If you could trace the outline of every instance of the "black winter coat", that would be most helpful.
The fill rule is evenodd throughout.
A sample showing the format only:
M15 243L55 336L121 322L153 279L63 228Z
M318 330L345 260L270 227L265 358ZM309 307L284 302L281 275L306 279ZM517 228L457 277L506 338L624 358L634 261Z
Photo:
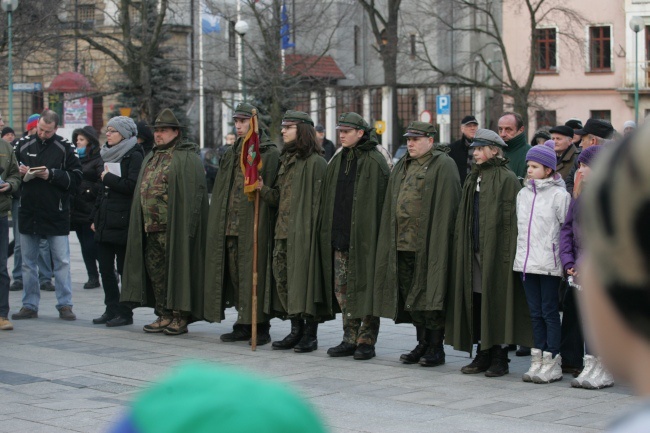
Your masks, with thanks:
M469 173L467 161L468 159L468 149L465 136L463 135L460 139L454 142L449 146L450 150L448 154L454 161L458 169L460 181L462 186Z
M48 180L36 178L21 183L20 193L21 197L19 215L19 228L21 234L26 234L50 236L67 236L70 231L70 196L76 192L81 181L82 175L80 162L74 148L69 141L55 134L49 139L43 141L36 134L21 138L16 146L17 159L19 163L32 168L43 166L47 167L49 174Z
M103 162L100 155L98 146L88 147L89 152L86 157L80 159L83 177L79 188L72 201L71 228L74 230L84 225L90 225L96 200L103 187L100 176L103 171Z
M123 245L127 244L129 221L132 200L137 186L138 175L144 158L141 146L135 146L125 154L120 163L122 178L108 172L103 179L104 190L97 198L93 220L95 227L95 241Z

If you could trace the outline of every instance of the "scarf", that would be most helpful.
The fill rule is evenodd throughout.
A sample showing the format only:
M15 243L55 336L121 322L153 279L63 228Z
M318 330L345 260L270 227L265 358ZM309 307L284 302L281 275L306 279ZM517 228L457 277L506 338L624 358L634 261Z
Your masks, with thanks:
M109 147L107 143L103 145L100 152L102 159L106 163L120 163L125 154L129 152L137 143L137 138L135 136L128 139L123 140L119 143L113 146Z

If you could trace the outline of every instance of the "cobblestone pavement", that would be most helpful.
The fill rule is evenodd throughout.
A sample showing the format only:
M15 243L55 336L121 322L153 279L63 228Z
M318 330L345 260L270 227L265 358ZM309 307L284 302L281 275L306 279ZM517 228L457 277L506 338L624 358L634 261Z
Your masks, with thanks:
M110 328L91 324L91 319L103 313L103 289L83 290L86 277L76 237L72 234L73 298L77 322L66 322L58 319L53 292L43 292L38 319L15 321L15 331L0 331L0 431L13 433L104 432L126 409L138 392L185 358L237 366L291 384L320 411L332 432L420 432L424 431L465 432L594 432L603 430L612 418L631 407L635 402L628 387L617 385L606 390L592 391L571 388L569 374L562 381L548 385L526 384L520 379L530 360L511 356L510 374L502 378L488 379L481 375L469 376L459 373L460 367L468 362L468 355L447 348L447 365L434 368L402 365L398 360L400 354L413 348L416 343L414 329L409 325L394 325L390 320L382 320L376 358L369 361L355 361L350 358L328 358L326 349L339 343L342 336L341 321L328 322L319 328L319 349L313 353L301 354L271 350L270 344L251 352L247 343L221 343L218 335L230 331L235 316L231 311L222 324L191 324L189 334L175 337L142 333L142 326L155 318L150 309L136 309L133 326ZM282 339L289 329L289 323L273 320L271 331L272 339ZM10 304L14 314L21 307L20 293L10 292Z

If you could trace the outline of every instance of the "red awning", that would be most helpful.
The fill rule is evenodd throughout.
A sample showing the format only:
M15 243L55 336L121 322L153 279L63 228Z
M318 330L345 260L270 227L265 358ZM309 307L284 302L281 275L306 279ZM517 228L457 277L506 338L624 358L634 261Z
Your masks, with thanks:
M337 80L346 78L344 74L331 56L302 55L298 54L287 54L285 58L285 73L295 76L302 76L317 79L324 79Z
M75 72L64 72L55 77L46 91L50 93L86 93L94 89L88 79L82 74Z

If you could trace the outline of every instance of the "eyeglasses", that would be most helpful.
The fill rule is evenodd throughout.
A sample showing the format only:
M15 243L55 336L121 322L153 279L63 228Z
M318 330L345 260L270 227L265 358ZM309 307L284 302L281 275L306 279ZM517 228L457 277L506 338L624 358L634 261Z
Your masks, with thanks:
M106 134L109 134L118 133L118 131L113 129L107 129L106 132Z

